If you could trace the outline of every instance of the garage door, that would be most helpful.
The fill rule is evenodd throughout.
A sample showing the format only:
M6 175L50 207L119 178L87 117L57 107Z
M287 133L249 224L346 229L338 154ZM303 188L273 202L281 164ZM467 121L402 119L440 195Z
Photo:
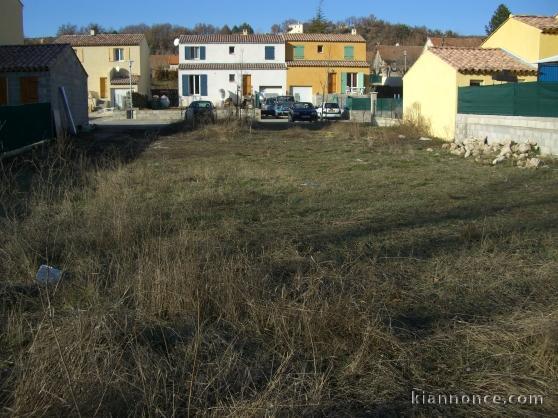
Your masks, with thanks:
M312 87L298 86L294 87L294 85L291 89L291 93L295 98L296 101L303 102L313 102L313 94Z

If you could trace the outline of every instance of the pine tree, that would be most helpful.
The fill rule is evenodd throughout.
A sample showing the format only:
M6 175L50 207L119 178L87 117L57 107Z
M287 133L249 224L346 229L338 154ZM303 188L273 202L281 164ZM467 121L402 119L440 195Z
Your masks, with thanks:
M324 14L323 9L323 0L320 0L316 13L315 17L310 21L308 28L308 33L324 33L327 28L327 21Z
M492 33L509 18L511 12L507 6L503 4L500 4L494 13L489 23L485 28L486 33L489 35Z

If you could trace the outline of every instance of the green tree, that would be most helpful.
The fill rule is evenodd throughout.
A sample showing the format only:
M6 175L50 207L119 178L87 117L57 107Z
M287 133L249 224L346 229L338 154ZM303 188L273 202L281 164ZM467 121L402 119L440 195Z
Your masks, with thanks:
M508 7L504 4L500 4L494 13L489 23L485 28L486 33L489 35L492 33L509 18L511 12Z
M310 22L307 29L309 33L325 33L328 26L328 23L325 17L323 10L323 0L320 0L315 16Z

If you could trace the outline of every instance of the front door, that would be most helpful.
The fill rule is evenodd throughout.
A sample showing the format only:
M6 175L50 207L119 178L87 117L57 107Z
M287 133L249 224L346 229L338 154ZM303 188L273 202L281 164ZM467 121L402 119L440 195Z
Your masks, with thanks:
M247 74L249 75L243 75L243 88L242 93L243 91L243 96L247 96L251 94L252 90L252 82L251 75Z
M336 84L337 74L335 73L329 73L328 76L328 94L332 94L336 93L337 89Z
M107 77L101 77L100 80L100 98L107 98Z

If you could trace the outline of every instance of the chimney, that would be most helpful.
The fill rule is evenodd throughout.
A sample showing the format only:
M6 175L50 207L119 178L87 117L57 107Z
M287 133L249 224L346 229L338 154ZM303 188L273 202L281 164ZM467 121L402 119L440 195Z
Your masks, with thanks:
M352 28L351 33L353 35L357 35L358 33L357 34L357 30L356 28Z
M246 29L243 29L243 35L246 36L248 35L248 29L244 28Z
M90 28L90 34L91 36L95 36L96 35L96 31L93 27L91 30Z

